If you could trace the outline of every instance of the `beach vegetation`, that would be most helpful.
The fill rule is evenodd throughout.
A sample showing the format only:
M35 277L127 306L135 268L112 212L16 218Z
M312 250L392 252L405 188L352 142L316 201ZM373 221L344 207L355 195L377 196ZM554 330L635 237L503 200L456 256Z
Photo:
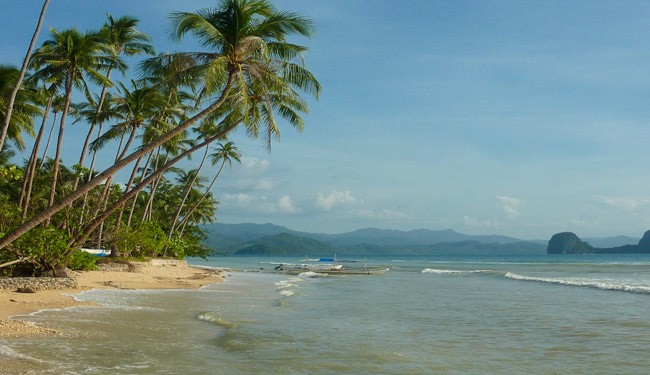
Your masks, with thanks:
M71 254L68 263L68 267L72 270L84 271L97 269L97 265L96 265L98 258L90 253L78 250Z
M138 29L138 20L132 16L114 17L110 14L98 29L82 32L73 27L59 30L50 28L48 38L29 55L25 79L15 67L0 67L0 118L7 124L7 140L0 151L0 264L12 263L4 269L38 274L47 271L58 272L62 267L92 268L92 260L78 250L84 248L110 249L113 257L207 256L211 250L201 244L205 237L200 225L215 221L219 202L213 188L224 169L241 160L241 153L228 137L241 126L250 137L262 139L267 150L279 136L282 122L301 132L304 126L302 115L310 111L303 94L319 97L320 84L303 63L308 48L293 42L299 37L312 37L315 28L311 20L295 13L277 10L269 0L221 0L212 8L170 14L172 37L182 43L187 37L197 40L200 50L155 53L152 39ZM64 164L63 149L76 151L80 158L73 164ZM69 125L86 136L83 142L70 143ZM135 67L127 66L124 56L143 58ZM180 162L187 166L196 153L199 166L179 168ZM24 137L34 137L31 150L25 150ZM218 167L216 173L205 167L209 163ZM101 172L97 164L109 165ZM18 94L11 98L15 86Z

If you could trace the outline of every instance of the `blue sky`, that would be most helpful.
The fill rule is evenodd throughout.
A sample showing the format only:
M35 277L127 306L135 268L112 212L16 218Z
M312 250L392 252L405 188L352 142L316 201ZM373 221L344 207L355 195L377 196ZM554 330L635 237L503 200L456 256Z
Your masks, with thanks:
M320 101L310 100L312 111L306 118L306 130L300 135L287 125L282 127L282 139L268 153L261 140L250 140L240 133L232 138L244 155L243 163L227 169L213 191L222 203L216 217L223 223L273 223L304 231L335 233L370 227L398 229L451 229L470 234L500 234L526 239L547 239L556 232L571 231L581 236L640 235L650 228L650 147L650 9L647 1L568 1L280 0L274 2L279 9L296 11L315 20L318 30L314 39L298 41L312 48L304 59L324 87ZM174 10L191 11L215 5L216 1L112 1L52 0L44 24L59 29L75 26L82 30L100 28L108 11L114 16L131 15L141 20L141 29L151 35L158 52L198 49L190 37L179 43L170 40L168 14ZM41 1L4 0L15 5L0 15L0 32L3 42L0 63L19 65L35 26ZM84 125L70 125L66 140L70 146L63 162L73 165ZM39 44L49 35L46 27L40 35Z

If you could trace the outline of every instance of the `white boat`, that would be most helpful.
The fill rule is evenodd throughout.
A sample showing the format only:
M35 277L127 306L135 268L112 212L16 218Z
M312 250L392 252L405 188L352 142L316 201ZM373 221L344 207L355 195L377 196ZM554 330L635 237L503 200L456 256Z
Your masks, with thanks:
M295 275L305 272L311 272L330 275L377 275L385 273L389 268L382 266L373 266L353 267L351 268L345 267L341 264L332 263L326 264L310 263L312 264L288 265L280 264L274 268L277 271L283 273Z
M111 252L111 250L105 249L95 249L81 248L81 250L90 254L97 256L109 256Z

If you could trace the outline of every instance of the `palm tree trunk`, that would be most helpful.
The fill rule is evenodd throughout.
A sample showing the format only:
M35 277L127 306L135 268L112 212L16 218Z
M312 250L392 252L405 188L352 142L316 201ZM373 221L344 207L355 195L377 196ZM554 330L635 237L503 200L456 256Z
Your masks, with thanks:
M87 204L88 192L84 194L83 199L82 207L81 208L80 223L83 223L85 214L87 210ZM96 159L97 151L93 149L92 154L91 162L89 168L88 183L92 178L92 176ZM101 136L103 127L103 123L100 123L98 131L98 135L96 139L97 139ZM75 190L77 189L72 189Z
M45 0L38 20L36 28L31 40L23 62L19 76L10 96L4 122L0 131L0 151L3 148L10 122L16 97L26 73L32 51L36 42L38 35L39 34L49 1L50 0Z
M46 124L46 121L53 102L53 96L50 96L43 114L42 122L35 140L23 180L19 202L19 207L22 209L21 220L23 222L28 210L34 176L36 168L38 152Z
M61 115L57 144L53 169L52 181L49 199L48 203L48 207L52 207L54 203L54 199L56 194L56 190L59 170L59 166L63 142L65 123L69 109L71 99L73 84L75 77L74 71L69 78L66 89L66 96L64 109Z
M107 206L109 198L110 193L110 189L113 179L113 175L106 180L104 189L97 208L93 217L101 210L105 210ZM120 153L121 143L116 156L116 162L123 158L131 143L135 136L136 128L134 127L131 133L123 150ZM100 230L98 241L98 248L101 248L102 234L102 230ZM138 162L142 158L138 158Z
M174 218L173 218L171 227L168 235L168 239L171 239L175 229L183 207L184 207L185 203L194 184L198 178L200 172L208 155L209 151L209 147L206 146L205 152L198 168L197 169L196 173L189 182L184 190L184 194L182 200L179 205Z
M136 162L125 188L125 193L126 193L130 190L134 180L135 180L135 176L138 168L142 159L140 157ZM115 228L116 230L120 228L120 227L125 205L122 205L121 209L116 220Z
M142 221L146 221L151 220L153 209L153 203L155 199L156 192L159 185L162 180L162 173L153 182L151 188L151 193L144 211ZM163 164L167 163L169 156L168 152L165 156L165 160ZM156 160L156 165L154 169L154 173L158 168L158 160Z
M181 225L180 235L182 236L186 225L188 224L190 216L200 205L210 192L214 184L222 172L226 162L226 160L224 159L217 173L214 177L202 196L199 199L190 209L186 215L179 224Z
M233 71L229 73L229 78L219 99L196 115L181 124L172 130L158 137L123 159L116 163L99 174L87 183L60 200L55 204L40 212L10 232L0 239L0 249L6 248L11 243L31 229L49 219L60 210L66 207L100 184L106 179L114 174L138 158L144 156L148 152L172 139L220 107L226 100L230 92L237 73ZM232 130L236 125L228 129Z
M83 167L90 142L93 133L95 128L95 123L96 122L92 121L81 152L79 162L79 166ZM107 87L103 85L99 101L95 114L97 115L101 113L102 108L106 95ZM74 179L73 184L73 189L71 190L76 190L80 181L80 177L77 175ZM110 79L110 77L112 70L112 66L107 70L106 79ZM101 125L100 127L100 133L101 131Z
M102 213L89 222L87 226L83 229L82 234L69 244L71 248L69 252L73 251L78 248L87 240L88 236L116 210L127 201L136 195L137 193L150 184L177 163L193 152L219 139L234 129L240 123L235 123L218 134L205 139L204 141L185 151L167 162L142 181L139 182L135 187L124 194L115 202Z
M46 158L47 153L50 145L54 129L56 125L58 112L55 108L54 117L49 132L46 144L44 149L42 159L41 157L41 162L39 167L42 168L44 165Z
M92 172L94 169L96 158L97 151L95 150L92 151L92 156L90 166L89 165L90 173L87 181L90 181L92 178ZM103 124L100 124L99 127L98 131L98 135L96 139L99 139L102 134L103 126Z
M134 126L125 145L124 144L124 148L121 153L119 153L116 161L118 161L122 159L126 154L135 136L137 129L138 128Z
M137 204L138 197L141 190L139 191L138 191L133 199L127 220L127 227L130 227L134 211ZM140 181L143 181L145 178L147 170L147 166L148 166L154 153L155 152L151 151L145 163L145 168L144 166L143 171L140 178Z

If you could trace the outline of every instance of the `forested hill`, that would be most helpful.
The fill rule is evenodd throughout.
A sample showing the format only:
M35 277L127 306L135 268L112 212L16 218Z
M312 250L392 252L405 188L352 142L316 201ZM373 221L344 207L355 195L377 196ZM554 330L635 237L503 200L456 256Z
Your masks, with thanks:
M575 234L571 232L556 233L550 240L547 249L547 254L643 254L650 253L650 231L646 231L643 236L636 245L629 244L620 246L600 248L596 247L585 241L583 241Z
M409 231L390 230L371 228L340 234L325 234L294 231L288 228L271 224L223 224L219 223L205 226L208 237L205 243L219 253L226 254L249 255L253 254L262 255L330 256L334 254L355 256L390 255L509 255L544 254L545 244L496 235L476 236L468 235L449 230L434 231L425 229Z

